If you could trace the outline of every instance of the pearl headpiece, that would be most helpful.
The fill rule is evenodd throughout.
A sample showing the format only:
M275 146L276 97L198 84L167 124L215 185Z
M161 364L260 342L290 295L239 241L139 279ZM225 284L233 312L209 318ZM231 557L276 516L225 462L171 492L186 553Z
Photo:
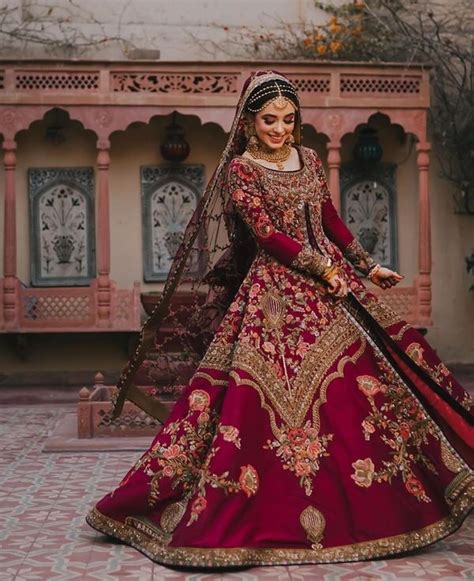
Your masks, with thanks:
M273 85L262 87L254 92L249 99L246 105L246 109L252 113L256 113L264 108L271 103L273 103L277 109L284 109L288 103L295 104L283 94L286 93L292 95L297 101L297 93L293 86L287 83L282 87L276 81ZM259 107L254 104L267 95L275 95Z

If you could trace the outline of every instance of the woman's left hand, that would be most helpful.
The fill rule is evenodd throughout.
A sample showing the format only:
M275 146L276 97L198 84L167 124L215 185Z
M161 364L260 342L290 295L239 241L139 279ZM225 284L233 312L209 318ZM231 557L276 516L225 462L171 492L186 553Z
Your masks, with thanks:
M404 277L398 273L389 269L384 267L380 267L374 274L370 279L373 283L383 289L387 289L392 287L399 283Z

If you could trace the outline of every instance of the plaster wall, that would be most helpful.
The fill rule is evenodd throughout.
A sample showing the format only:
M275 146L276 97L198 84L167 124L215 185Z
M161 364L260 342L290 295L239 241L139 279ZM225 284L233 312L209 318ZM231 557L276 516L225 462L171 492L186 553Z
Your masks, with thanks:
M431 202L432 250L432 262L433 324L428 333L428 338L443 359L456 362L472 363L474 359L474 291L468 291L469 287L474 284L474 277L466 272L465 258L474 252L474 216L454 213L453 192L448 182L439 179L440 171L436 156L433 151L432 158L432 165L430 173Z

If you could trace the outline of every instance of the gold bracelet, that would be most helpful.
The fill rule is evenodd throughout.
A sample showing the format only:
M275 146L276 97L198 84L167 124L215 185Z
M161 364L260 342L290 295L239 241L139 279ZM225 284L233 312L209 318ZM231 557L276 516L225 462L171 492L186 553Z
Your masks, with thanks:
M335 275L339 274L339 269L336 265L332 265L328 268L320 275L323 280L327 282Z
M372 266L367 275L368 279L372 281L373 283L373 276L380 270L381 266L380 264L374 264L376 265Z

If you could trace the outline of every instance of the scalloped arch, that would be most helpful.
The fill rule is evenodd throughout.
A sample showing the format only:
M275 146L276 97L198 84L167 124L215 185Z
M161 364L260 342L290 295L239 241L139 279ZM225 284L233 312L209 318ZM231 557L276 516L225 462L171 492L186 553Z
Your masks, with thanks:
M133 122L140 122L148 124L154 116L167 115L175 111L184 115L192 115L198 117L203 125L210 123L220 126L226 133L230 131L234 115L234 107L184 107L173 105L169 106L149 107L93 106L39 106L11 107L0 107L0 121L1 133L6 141L14 141L17 134L21 131L28 130L34 122L43 120L47 113L55 109L65 112L70 120L79 122L85 130L93 131L96 135L99 142L107 142L111 134L116 131L125 131Z
M354 133L357 128L362 125L367 124L369 120L375 116L381 115L387 118L391 125L397 125L401 127L404 132L414 134L420 142L426 142L426 132L427 120L426 111L419 109L389 109L391 110L363 108L357 109L350 108L318 109L307 108L303 113L304 123L312 125L318 132L326 134L331 142L336 143L340 143L343 137L347 134Z
M150 111L143 112L144 114L129 120L122 119L121 127L116 126L110 133L108 137L111 138L114 134L127 131L131 126L136 124L145 126L150 124L153 119L161 117L167 117L175 112L183 116L195 119L199 122L201 127L208 125L220 127L226 134L230 129L232 119L230 120L229 129L227 130L223 123L218 120L212 113L208 115L203 115L204 109L198 112L187 108L163 107L162 106L158 112L156 106L151 113Z
M74 116L71 116L71 112L67 108L59 106L55 107L46 107L43 114L40 118L36 118L30 121L27 127L21 128L16 131L15 138L16 139L22 134L29 131L37 124L39 124L45 121L48 115L57 111L58 111L66 115L68 122L79 125L81 129L89 133L96 135L93 130L85 126L83 120Z

